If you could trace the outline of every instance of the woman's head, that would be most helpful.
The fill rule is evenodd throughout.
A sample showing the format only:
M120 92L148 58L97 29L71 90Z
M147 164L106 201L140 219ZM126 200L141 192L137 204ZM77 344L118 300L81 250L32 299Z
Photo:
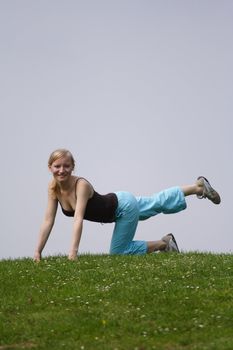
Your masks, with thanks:
M51 187L52 191L54 194L58 193L59 188L58 184L61 183L59 184L66 182L70 177L75 166L75 162L71 152L65 149L58 149L54 151L53 151L50 156L48 162L48 166L54 178Z
M73 156L69 150L65 149L58 149L54 151L50 154L50 156L48 162L48 167L51 168L52 164L56 161L60 159L65 157L69 158L74 170L75 165L75 161Z

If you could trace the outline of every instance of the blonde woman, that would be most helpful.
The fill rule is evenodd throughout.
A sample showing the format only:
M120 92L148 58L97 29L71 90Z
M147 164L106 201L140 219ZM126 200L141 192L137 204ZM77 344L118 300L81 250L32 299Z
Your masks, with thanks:
M149 197L136 197L128 192L113 192L105 195L101 195L96 192L91 184L85 178L73 175L73 171L75 167L75 161L70 151L65 149L57 149L49 156L48 166L53 178L48 187L48 201L44 219L40 230L39 237L34 256L34 261L40 261L43 249L53 228L58 206L59 204L63 213L68 216L73 217L73 227L72 238L68 258L72 260L76 259L80 243L83 227L83 219L103 223L115 223L110 248L110 254L140 254L151 253L157 251L174 251L179 252L175 237L170 233L161 238L161 240L147 242L143 241L133 240L139 220L145 220L160 213L170 214L178 212L186 208L186 196L195 195L199 198L207 198L215 204L219 204L221 200L219 194L215 191L206 178L202 176L198 178L194 184L180 187L173 187L154 194Z

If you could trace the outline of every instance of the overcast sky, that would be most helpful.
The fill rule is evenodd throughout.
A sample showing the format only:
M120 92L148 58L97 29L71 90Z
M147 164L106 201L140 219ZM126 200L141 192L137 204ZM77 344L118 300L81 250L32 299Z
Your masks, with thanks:
M173 232L182 251L232 252L233 242L232 222L233 128L233 0L138 0L0 0L0 114L1 118L0 139L2 153L1 162L1 230L0 259L33 256L47 201L47 185L50 180L47 164L49 154L56 148L69 148L76 160L76 174L87 178L100 193L122 190L130 191L137 195L149 195L171 186L193 183L200 174L206 176L222 195L222 205L216 206L207 200L199 200L195 197L187 198L188 209L178 214L161 215L139 224L135 239L154 240L169 232ZM101 224L85 222L80 252L107 253L114 224ZM67 254L71 240L72 218L64 217L59 208L55 225L43 254Z

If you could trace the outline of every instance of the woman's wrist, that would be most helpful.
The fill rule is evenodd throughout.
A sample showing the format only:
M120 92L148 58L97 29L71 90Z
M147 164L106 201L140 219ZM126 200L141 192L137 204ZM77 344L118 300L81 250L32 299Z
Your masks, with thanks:
M36 254L41 255L41 251L37 250L36 249L34 254Z
M70 253L76 253L77 255L78 249L79 248L71 248L70 251Z

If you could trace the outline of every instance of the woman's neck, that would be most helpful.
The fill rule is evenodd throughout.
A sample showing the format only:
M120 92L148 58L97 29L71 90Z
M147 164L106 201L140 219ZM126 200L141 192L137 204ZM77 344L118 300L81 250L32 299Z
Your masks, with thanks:
M62 182L57 182L58 188L59 186L60 191L69 192L69 190L73 188L73 185L77 177L73 176L70 176L66 181Z

